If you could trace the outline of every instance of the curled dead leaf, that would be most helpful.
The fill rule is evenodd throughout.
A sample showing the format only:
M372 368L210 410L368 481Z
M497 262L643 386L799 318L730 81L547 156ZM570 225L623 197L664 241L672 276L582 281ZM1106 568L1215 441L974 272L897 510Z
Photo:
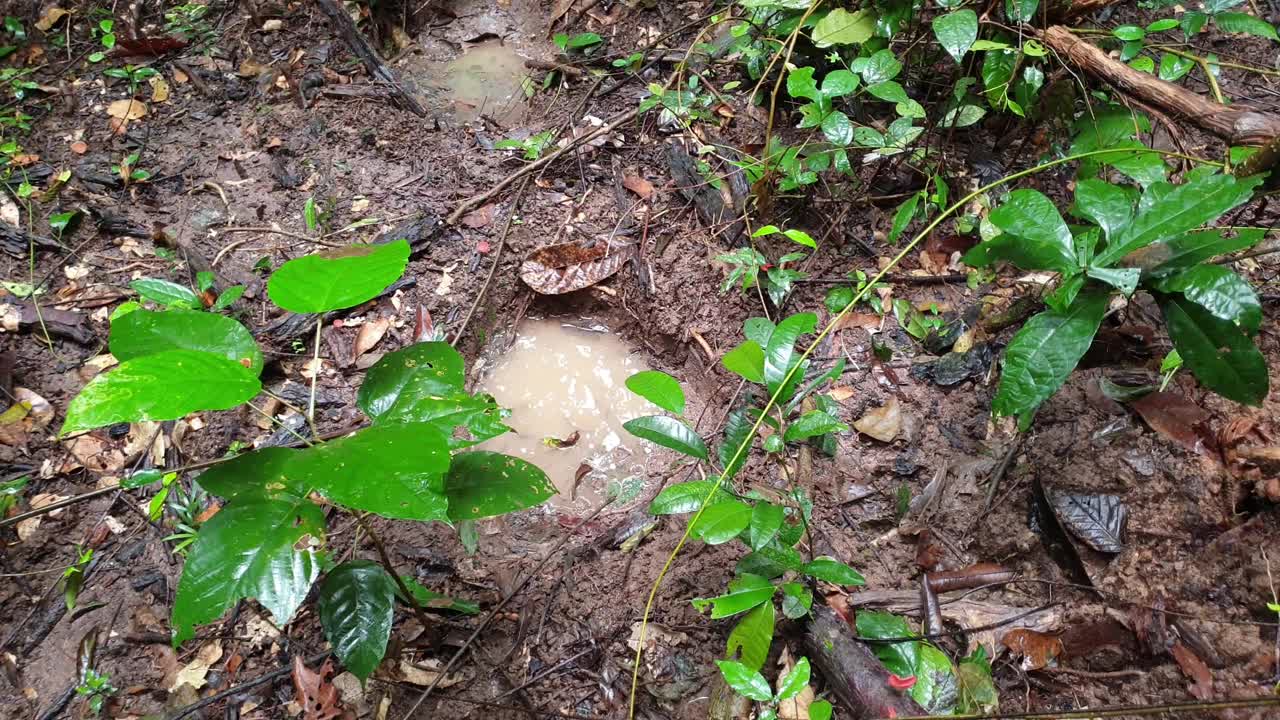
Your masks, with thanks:
M635 252L635 245L611 245L598 240L592 247L585 247L573 242L547 246L535 250L528 255L522 264L520 272L521 279L535 291L542 294L563 294L591 286L615 274Z
M295 656L292 673L295 689L296 702L302 708L302 720L354 720L355 716L344 708L337 689L329 679L334 673L332 661L327 659L318 672L307 668L300 656Z
M157 75L149 79L152 90L151 100L155 103L162 103L168 101L170 94L170 90L168 82L162 77Z
M1212 674L1207 664L1195 653L1179 641L1173 645L1170 651L1183 673L1192 682L1188 690L1196 699L1207 700L1213 696L1212 679Z
M352 361L370 350L382 339L390 325L390 319L384 317L365 322L358 331L353 347Z
M623 176L622 183L624 187L634 193L643 200L650 200L654 193L654 186L647 180L638 174L631 171L626 171Z
M1056 635L1037 632L1029 629L1017 628L1006 633L1001 639L1000 643L1015 654L1023 656L1021 666L1024 671L1038 670L1051 665L1056 665L1056 658L1064 651L1061 639Z
M35 27L42 32L47 32L64 17L68 16L70 13L66 10L60 7L53 6L46 9L42 16L35 22Z
M110 117L122 120L135 120L147 116L148 109L146 105L138 100L130 99L124 99L115 101L109 104L107 109L107 113Z
M895 396L890 395L884 406L870 410L854 423L854 427L860 432L882 442L891 442L898 434L901 427L901 411L899 402Z

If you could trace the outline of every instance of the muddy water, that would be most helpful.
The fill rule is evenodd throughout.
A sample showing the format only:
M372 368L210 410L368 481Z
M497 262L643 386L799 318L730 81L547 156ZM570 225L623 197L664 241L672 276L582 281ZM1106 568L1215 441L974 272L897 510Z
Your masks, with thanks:
M561 492L550 504L561 509L588 510L601 503L609 481L644 475L651 446L629 435L621 425L634 417L661 412L629 391L624 384L627 377L648 367L615 335L576 328L555 320L528 320L520 326L516 342L482 381L480 389L494 395L499 404L513 411L507 423L514 431L484 443L483 449L517 455L541 467ZM580 438L572 447L556 448L543 441L548 438L565 439L577 432ZM574 483L580 467L586 464L586 474Z
M411 71L416 81L432 88L437 100L461 122L469 122L484 114L506 124L520 120L524 114L525 106L522 84L528 73L524 65L524 58L500 40L493 39L466 48L460 56L446 62L430 62Z

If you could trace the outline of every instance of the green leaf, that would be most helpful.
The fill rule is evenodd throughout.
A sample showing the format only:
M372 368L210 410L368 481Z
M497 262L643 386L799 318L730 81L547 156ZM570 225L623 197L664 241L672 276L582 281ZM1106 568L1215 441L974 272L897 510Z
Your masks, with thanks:
M817 243L809 234L803 231L794 229L783 230L783 235L797 244L817 250ZM784 257L780 262L786 262L785 258L795 255L796 260L803 259L804 253L794 253Z
M313 197L308 197L304 203L303 214L305 223L308 230L313 232L319 227L319 214Z
M1255 187L1262 181L1261 177L1244 178L1238 179L1230 175L1201 175L1182 185L1172 187L1160 182L1151 186L1144 192L1141 209L1132 222L1123 228L1096 259L1096 265L1109 267L1129 254L1154 242L1168 239L1202 226L1234 207L1249 200Z
M913 637L915 633L904 618L887 612L862 610L856 614L855 621L858 636L862 638L880 640L892 638ZM907 678L915 674L920 645L918 641L911 640L889 643L873 643L869 644L876 656L891 673Z
M764 379L768 390L771 394L777 392L790 369L795 356L794 345L800 335L814 332L818 317L812 313L798 313L780 321L770 338L765 352L764 371ZM798 378L792 377L793 382Z
M1158 72L1160 79L1170 82L1175 82L1185 76L1195 65L1195 61L1190 59L1168 53L1164 53L1161 57Z
M789 619L797 619L806 616L811 608L813 600L812 592L803 584L796 582L783 583L781 589L783 594L782 601L783 615Z
M218 312L232 306L235 302L241 298L246 290L245 285L235 285L228 288L219 295L216 300L210 308L210 312Z
M1005 6L1006 16L1011 20L1015 22L1025 23L1032 22L1035 18L1035 14L1038 7L1039 0L1005 0Z
M765 546L778 534L784 519L784 508L775 504L764 501L757 501L751 512L750 522L748 528L748 544L752 550L759 550Z
M1006 106L1010 85L1012 81L1018 55L1017 51L1009 50L990 50L985 54L981 71L985 96L993 109L1000 110Z
M963 262L974 267L985 267L997 260L1006 260L1025 270L1049 269L1067 274L1078 267L1072 234L1051 200L1036 190L1023 189L1011 192L1004 203L989 214L990 221L1004 232L972 248L963 258Z
M818 101L822 98L813 77L814 73L814 68L810 66L796 68L787 74L787 89L790 96Z
M1008 345L998 391L991 406L996 415L1022 415L1033 411L1060 388L1091 344L1108 306L1109 293L1097 291L1082 293L1065 312L1050 310L1034 316L1021 328Z
M846 69L837 69L829 72L824 76L820 90L821 94L829 98L840 97L852 92L858 87L860 81L859 76Z
M723 469L722 475L728 480L735 476L746 460L749 455L754 438L751 431L752 423L744 409L739 409L731 412L727 418L722 441L717 450L717 456ZM734 456L745 443L742 453L733 461Z
M723 544L735 538L748 527L752 516L752 507L737 500L726 499L706 507L697 518L691 533L709 545Z
M705 610L708 605L712 608L711 619L717 619L734 615L751 609L770 600L775 592L775 587L767 578L744 572L730 581L728 592L724 595L709 599L696 599L691 602L699 612Z
M456 599L433 591L425 587L410 576L401 576L401 580L413 596L419 606L427 609L438 610L446 610L471 615L479 614L480 606L474 602ZM395 595L402 601L408 604L397 586Z
M536 506L552 497L557 491L541 468L519 458L489 451L471 451L454 455L444 482L444 493L448 499L448 517L453 520L476 519L499 515Z
M1131 296L1136 289L1142 271L1136 268L1106 268L1090 267L1085 271L1088 277L1104 282L1120 290L1126 297Z
M752 317L744 321L744 331L743 333L746 338L755 342L762 348L767 347L770 338L775 329L775 324L766 318L760 317Z
M142 298L167 306L179 307L194 310L202 309L203 305L198 295L187 287L166 280L150 278L142 278L131 282L130 287L136 291Z
M379 245L357 245L302 257L284 263L268 280L268 296L278 307L297 313L319 313L356 306L375 297L403 275L410 253L410 246L404 239Z
M936 17L932 22L932 28L939 42L957 63L961 62L964 56L977 38L978 32L978 19L976 13L969 9L963 9Z
M821 130L828 141L836 145L845 146L853 142L854 130L851 122L845 113L837 110L829 113L821 121Z
M705 480L681 483L667 487L652 501L649 507L649 513L656 515L663 515L689 513L697 510L716 484L716 480ZM724 490L717 490L708 502L714 503L721 499L729 497Z
M904 67L891 50L883 49L875 52L869 57L855 59L851 66L853 70L861 75L864 85L874 85L889 80L897 76Z
M835 8L815 24L811 31L810 36L815 46L823 48L835 45L860 44L870 39L875 30L876 17L870 10L861 10L850 12L841 8Z
M1124 41L1141 41L1145 36L1145 32L1143 28L1135 25L1122 25L1113 29L1112 34L1117 38Z
M345 667L363 682L373 673L384 657L392 625L396 587L395 582L378 564L364 560L353 560L341 564L328 573L320 588L318 606L321 623L326 638Z
M1233 322L1250 335L1256 334L1260 326L1262 315L1259 300L1251 285L1237 274L1220 265L1209 264L1196 266L1160 281L1156 287L1163 292L1170 293L1181 292L1189 300L1199 305L1217 318Z
M423 396L408 398L398 403L378 420L378 424L407 423L425 423L435 427L445 437L451 450L457 450L475 445L487 439L501 435L511 430L503 422L509 413L497 405L493 397L483 393L474 396L466 393L457 393L447 397ZM460 432L458 428L465 428L466 432Z
M914 218L920 200L923 196L923 192L917 192L908 197L896 210L892 220L891 229L885 241L891 244L896 242Z
M749 669L758 671L766 661L773 637L776 617L773 603L767 601L757 606L741 618L729 635L726 650L726 656L731 659L738 652L739 661Z
M849 430L848 426L826 412L815 410L806 413L787 426L784 436L784 440L791 442L836 432L843 432Z
M1260 18L1245 13L1233 12L1224 12L1213 15L1215 25L1224 32L1231 33L1238 33L1252 35L1278 41L1280 40L1275 27Z
M627 378L625 382L627 388L636 394L663 409L678 415L683 414L685 407L685 396L678 382L671 376L663 372L650 370L636 373Z
M239 600L254 598L271 613L278 627L288 623L319 575L321 565L316 544L323 541L325 518L319 507L304 497L281 496L277 497L244 497L228 504L204 523L190 549L178 586L172 614L175 647L194 635L194 626L214 621Z
M920 643L917 661L914 671L917 681L910 690L911 697L930 714L952 714L958 695L958 684L954 669L948 656L944 653L928 643Z
M445 437L434 427L423 422L372 426L345 437L301 450L287 464L287 470L305 484L335 503L354 509L372 512L389 518L448 521L444 474L450 467L450 457Z
M833 706L829 701L823 700L816 700L809 706L809 720L831 720L833 713Z
M790 672L779 681L776 700L783 701L794 697L807 687L810 679L810 664L807 658L802 657L796 663Z
M1175 295L1165 295L1158 298L1172 342L1188 368L1203 385L1226 398L1247 405L1259 406L1269 391L1269 380L1264 357L1248 336L1231 322L1218 318L1191 300Z
M110 330L110 352L121 362L168 350L184 350L201 351L223 356L244 366L256 377L263 367L263 356L252 336L245 327L233 319L212 313L177 309L159 312L138 309L113 321Z
M422 396L450 396L462 391L465 383L464 361L461 355L446 342L427 342L416 344L387 354L369 369L357 395L357 406L374 421L383 418L398 402L410 403Z
M818 579L840 585L853 586L859 586L865 584L864 578L855 570L843 563L828 556L821 556L805 564L803 568L803 573Z
M622 426L631 434L659 445L702 460L708 460L707 449L701 437L681 421L665 416L645 416L625 422Z
M759 673L736 661L716 660L717 664L726 683L738 693L749 699L760 701L768 701L772 699L772 693L768 681Z
M121 479L119 487L123 489L134 489L146 486L164 480L170 474L159 470L151 469L153 470L144 470L135 472ZM0 483L0 495L11 494L4 491L5 484Z
M1142 255L1151 255L1150 261L1142 263L1143 267L1154 275L1166 274L1191 267L1220 255L1250 248L1265 237L1265 228L1237 228L1233 237L1226 237L1229 230L1219 229L1186 233L1163 243L1156 243L1143 250Z
M241 364L215 354L190 350L168 350L122 362L117 368L93 378L70 403L61 435L122 422L174 420L196 411L229 409L249 400L260 392L261 386L255 374Z
M1154 21L1146 26L1145 31L1148 34L1169 30L1178 27L1179 23L1177 19L1165 18Z
M1130 222L1133 216L1135 198L1128 189L1094 178L1077 181L1075 192L1075 209L1083 216L1093 221L1101 227L1107 240L1114 237L1116 233Z
M758 383L764 383L764 352L760 345L752 340L746 340L725 354L721 361L725 368L751 382Z
M866 89L868 93L877 98L889 102L900 103L908 101L910 99L902 85L896 81L892 80L887 80L877 83L868 85Z
M956 672L959 691L957 709L959 713L976 713L980 714L993 713L998 709L998 693L994 686L991 667L984 646L980 644L973 654L960 660Z

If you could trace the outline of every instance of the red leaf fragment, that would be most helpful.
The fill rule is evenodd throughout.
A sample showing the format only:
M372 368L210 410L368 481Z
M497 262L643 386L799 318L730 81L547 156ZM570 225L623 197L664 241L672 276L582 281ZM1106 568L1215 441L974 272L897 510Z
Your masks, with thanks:
M903 677L890 673L888 679L888 683L890 687L900 692L908 690L916 684L917 680L916 676Z
M1206 663L1195 653L1180 642L1174 644L1170 651L1183 673L1191 682L1189 692L1196 698L1200 700L1209 700L1212 696L1212 675Z
M142 56L157 56L186 47L188 43L185 39L165 36L159 37L127 38L118 38L112 55L121 57Z
M1150 393L1130 403L1148 425L1158 433L1192 451L1216 459L1220 456L1215 434L1208 426L1209 413L1181 394L1171 391Z
M1061 639L1057 636L1023 628L1018 628L1008 632L999 641L1012 652L1023 657L1021 666L1024 671L1037 670L1056 663L1056 658L1064 651Z

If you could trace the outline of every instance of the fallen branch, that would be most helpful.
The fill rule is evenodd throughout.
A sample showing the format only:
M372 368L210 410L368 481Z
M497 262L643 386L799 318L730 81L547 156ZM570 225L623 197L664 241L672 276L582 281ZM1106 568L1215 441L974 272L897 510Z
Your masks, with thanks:
M831 690L851 712L853 718L875 718L915 716L924 714L923 709L911 698L892 689L889 684L889 673L868 647L852 635L847 624L829 608L815 604L804 640L807 653L826 678Z
M381 59L377 53L360 32L351 18L336 0L319 0L318 4L328 17L331 25L336 33L344 40L351 50L362 62L371 76L378 81L385 82L395 93L398 100L407 109L421 117L427 116L427 112L420 102L401 84L392 71Z
M1050 26L1041 35L1043 42L1071 64L1145 103L1158 107L1176 117L1181 117L1235 145L1265 145L1280 135L1280 116L1239 104L1227 106L1212 101L1177 85L1139 71L1107 55L1103 50L1081 39L1063 26Z

